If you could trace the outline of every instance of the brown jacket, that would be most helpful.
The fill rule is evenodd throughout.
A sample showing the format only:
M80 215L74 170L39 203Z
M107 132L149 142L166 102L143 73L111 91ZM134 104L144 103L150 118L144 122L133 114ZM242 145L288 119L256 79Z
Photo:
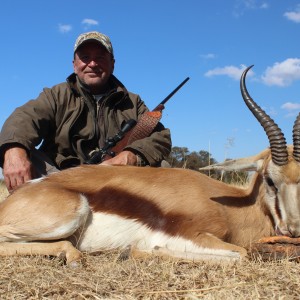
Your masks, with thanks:
M98 147L103 147L106 139L115 136L120 130L126 121L130 119L138 120L148 109L138 95L128 92L121 82L112 75L109 82L111 89L102 99L100 104L80 85L75 74L68 76L67 82L56 85L51 88L45 88L38 98L30 101L14 111L4 124L0 136L0 165L3 166L3 155L5 150L9 145L16 144L22 145L29 151L40 145L40 149L48 155L56 164L59 169L75 166L86 161L90 152ZM134 142L125 148L141 155L151 166L156 166L169 155L171 148L170 132L160 122L153 133L148 137Z

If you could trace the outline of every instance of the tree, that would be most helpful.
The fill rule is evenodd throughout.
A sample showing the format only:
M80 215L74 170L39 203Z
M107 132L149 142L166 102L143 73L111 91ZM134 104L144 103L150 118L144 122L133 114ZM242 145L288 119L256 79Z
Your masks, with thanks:
M171 166L172 167L180 168L184 167L184 166L186 159L187 155L188 157L189 152L188 148L184 147L173 147L170 154L168 159L167 160Z
M190 169L197 170L197 172L200 167L208 166L206 165L211 164L218 162L213 158L212 158L210 153L206 151L202 150L198 152L195 151L191 152L185 147L173 147L170 155L168 159L167 160L170 164L173 167L186 168Z
M217 160L213 158L209 152L204 150L190 152L187 147L173 147L169 156L167 160L173 168L183 168L190 169L195 171L199 171L199 167L200 168L217 163ZM232 184L244 184L247 180L248 176L248 172L225 172L214 170L209 171L200 171L208 176L221 181Z

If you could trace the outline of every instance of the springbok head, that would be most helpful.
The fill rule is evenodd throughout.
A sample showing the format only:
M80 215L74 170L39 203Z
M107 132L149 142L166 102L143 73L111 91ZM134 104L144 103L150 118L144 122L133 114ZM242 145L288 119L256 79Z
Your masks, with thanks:
M265 202L269 208L273 216L276 228L278 234L282 234L296 237L300 237L300 112L297 117L293 127L293 146L287 146L284 135L278 126L255 102L248 93L245 83L246 74L253 66L249 66L243 73L241 77L240 85L242 96L249 109L260 123L267 135L270 147L268 156L261 162L261 171L266 189Z

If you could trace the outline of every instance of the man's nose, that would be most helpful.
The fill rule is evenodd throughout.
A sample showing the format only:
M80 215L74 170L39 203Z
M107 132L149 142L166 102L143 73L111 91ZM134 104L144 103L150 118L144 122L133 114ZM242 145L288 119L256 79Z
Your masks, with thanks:
M92 59L91 59L88 64L90 67L94 67L98 65L96 61Z

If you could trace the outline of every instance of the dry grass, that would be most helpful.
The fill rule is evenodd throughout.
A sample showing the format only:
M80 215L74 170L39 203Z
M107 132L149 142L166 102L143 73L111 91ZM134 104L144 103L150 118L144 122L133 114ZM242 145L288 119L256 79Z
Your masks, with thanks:
M219 299L223 300L238 299L300 299L300 263L285 260L274 262L264 262L257 260L251 260L233 264L216 264L166 260L156 257L152 257L145 259L129 259L125 261L118 260L120 253L116 250L100 253L96 256L85 254L82 265L76 269L72 269L66 266L57 258L35 257L0 257L0 299L7 299L192 299ZM0 197L6 196L7 192L1 186L0 191Z
M239 263L232 265L212 265L208 263L177 262L164 260L154 257L142 260L130 259L126 261L118 261L118 251L102 253L97 256L85 255L82 267L71 269L65 266L57 259L50 259L38 257L23 257L1 258L0 269L0 299L7 299L223 299L300 299L300 267L298 263L285 261L277 262L257 262L251 261Z
M0 180L0 202L3 201L8 194L8 192L6 188L3 180Z

